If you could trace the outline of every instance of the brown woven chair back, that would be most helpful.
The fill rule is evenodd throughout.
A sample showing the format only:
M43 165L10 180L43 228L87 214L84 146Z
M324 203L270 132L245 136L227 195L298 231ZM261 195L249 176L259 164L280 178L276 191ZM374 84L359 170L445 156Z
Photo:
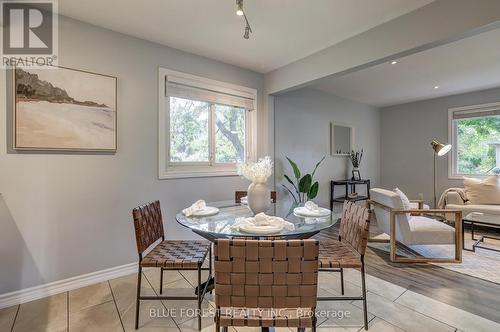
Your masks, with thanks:
M357 205L354 202L344 201L342 217L340 228L340 235L341 241L344 241L350 244L359 254L364 255L367 247L369 232L370 214L370 210L364 207Z
M312 309L316 308L318 272L319 241L314 239L300 240L239 240L219 239L215 245L215 302L217 308L226 307L255 308L308 308Z
M135 230L135 234L138 253L141 254L156 241L164 236L164 231L161 210L159 201L153 201L133 209L133 215Z
M236 191L235 194L235 202L237 203L241 203L241 198L247 196L247 191ZM276 203L277 197L276 191L271 191L271 197L270 197L273 203Z

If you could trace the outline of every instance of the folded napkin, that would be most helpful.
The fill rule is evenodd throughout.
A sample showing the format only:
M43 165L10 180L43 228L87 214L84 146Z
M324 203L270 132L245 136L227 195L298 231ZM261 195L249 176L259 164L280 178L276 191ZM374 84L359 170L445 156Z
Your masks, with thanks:
M182 212L184 215L189 217L198 211L204 210L206 207L206 202L203 200L198 200L189 207L182 210Z
M273 216L269 216L264 213L259 213L253 217L241 218L236 219L235 224L231 225L231 228L238 231L243 225L260 226L283 226L284 229L288 230L293 231L295 228L294 224L284 220L283 218Z
M322 209L317 204L312 201L307 201L304 206L306 209L311 211L316 212Z

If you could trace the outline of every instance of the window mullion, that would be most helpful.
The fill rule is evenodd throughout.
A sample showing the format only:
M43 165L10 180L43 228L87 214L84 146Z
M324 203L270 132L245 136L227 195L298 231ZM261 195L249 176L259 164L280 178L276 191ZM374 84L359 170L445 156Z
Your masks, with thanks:
M215 162L215 135L216 131L215 126L216 117L215 110L215 104L211 104L210 106L209 119L209 162L212 166Z

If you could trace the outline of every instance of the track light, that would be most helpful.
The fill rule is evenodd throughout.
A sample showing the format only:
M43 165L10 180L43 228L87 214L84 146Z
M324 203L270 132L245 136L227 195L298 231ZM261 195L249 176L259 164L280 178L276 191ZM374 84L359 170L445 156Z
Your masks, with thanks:
M245 31L243 37L245 39L249 39L251 33L253 32L250 26L249 22L243 9L243 0L236 0L237 8L236 14L239 16L243 16L243 17L245 20Z
M236 0L237 6L237 8L236 15L241 16L245 15L244 14L243 9L243 0Z

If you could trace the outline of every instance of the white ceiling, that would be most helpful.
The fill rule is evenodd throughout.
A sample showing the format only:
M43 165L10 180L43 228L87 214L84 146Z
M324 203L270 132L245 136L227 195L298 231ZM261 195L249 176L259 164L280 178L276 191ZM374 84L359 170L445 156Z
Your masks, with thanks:
M382 107L420 100L473 91L500 86L500 29L490 31L400 59L396 65L386 63L335 78L325 78L310 87L370 105ZM440 89L433 89L437 85Z
M197 54L242 67L265 73L307 56L434 1L434 0L255 0L244 0L244 7L254 32L248 41L243 39L244 25L243 19L235 15L236 5L234 0L59 0L59 13L95 25Z

